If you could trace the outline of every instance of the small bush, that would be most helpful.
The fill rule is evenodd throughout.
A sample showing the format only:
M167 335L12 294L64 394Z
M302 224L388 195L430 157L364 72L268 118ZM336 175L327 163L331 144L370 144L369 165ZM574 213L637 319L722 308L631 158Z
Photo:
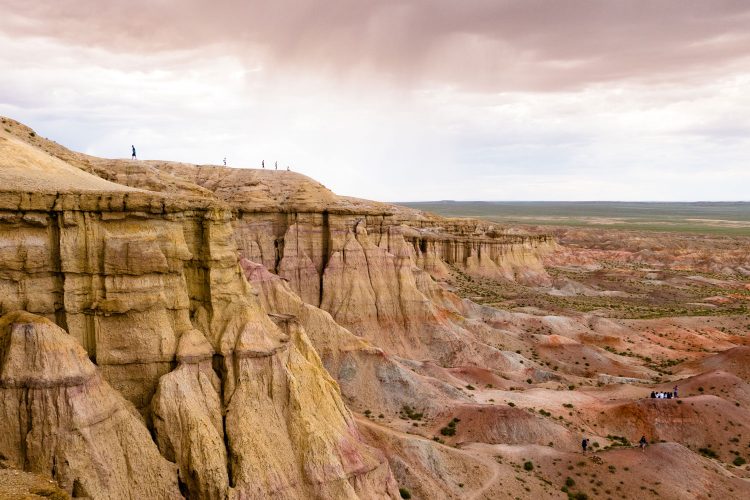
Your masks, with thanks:
M530 461L526 461L523 466L525 471L532 471L534 468L534 466L532 462Z
M570 477L567 477L565 481L565 486L569 488L574 486L575 485L575 481Z
M718 456L716 452L710 448L709 447L705 447L703 448L699 448L699 453L707 457L716 459Z
M733 459L733 464L738 467L739 467L747 463L745 459L744 458L740 456L736 456L734 460Z
M411 499L411 495L410 491L406 488L404 487L400 487L399 489L399 493L402 499Z
M514 402L508 402L508 406L513 407L515 407L516 406Z
M574 405L570 403L567 403L563 404L563 407L568 408L570 409L574 407Z
M413 420L421 420L423 416L423 412L418 412L414 409L407 405L404 405L401 410L402 417Z
M530 378L526 380L527 384L531 384L533 383L532 378L531 380Z
M465 386L467 390L473 390L471 391L475 390L475 387L472 385L470 384Z

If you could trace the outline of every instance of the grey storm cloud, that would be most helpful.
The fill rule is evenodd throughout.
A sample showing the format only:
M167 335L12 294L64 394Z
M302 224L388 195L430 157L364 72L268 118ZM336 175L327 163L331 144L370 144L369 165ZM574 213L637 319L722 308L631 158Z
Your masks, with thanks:
M0 0L0 29L7 33L56 39L69 44L94 45L114 53L150 54L163 51L188 51L212 46L279 70L292 68L336 75L350 73L397 82L427 82L480 91L548 91L573 90L592 84L619 81L657 83L709 78L734 66L745 64L750 53L750 2L743 0L565 0L462 0L304 0L246 1L153 0L145 1L58 0L52 1Z

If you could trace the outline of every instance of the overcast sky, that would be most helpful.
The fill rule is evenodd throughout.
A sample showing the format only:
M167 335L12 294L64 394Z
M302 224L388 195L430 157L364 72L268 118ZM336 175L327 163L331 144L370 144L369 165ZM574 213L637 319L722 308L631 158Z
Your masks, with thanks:
M19 120L67 147L103 157L128 157L133 143L142 158L219 164L225 156L232 167L259 167L261 160L310 175L340 194L390 201L425 200L750 200L750 1L698 0L298 0L250 1L148 0L0 0L0 113Z

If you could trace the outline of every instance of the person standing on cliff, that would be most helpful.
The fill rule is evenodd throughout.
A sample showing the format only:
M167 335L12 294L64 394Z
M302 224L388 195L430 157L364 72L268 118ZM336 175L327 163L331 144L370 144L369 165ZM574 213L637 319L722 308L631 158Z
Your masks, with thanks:
M265 164L263 159L262 162L262 169L265 169Z
M130 157L134 160L137 159L136 153L136 149L135 149L134 145L131 145L132 153L132 157Z

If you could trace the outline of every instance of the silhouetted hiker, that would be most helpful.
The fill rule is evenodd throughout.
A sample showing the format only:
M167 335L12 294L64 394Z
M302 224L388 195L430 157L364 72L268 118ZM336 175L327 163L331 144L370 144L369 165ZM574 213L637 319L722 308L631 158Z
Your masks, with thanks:
M646 447L648 443L646 438L645 435L643 435L638 442L640 447L642 451L645 451L645 447Z
M225 156L223 160L223 165L225 166L227 165L226 158Z
M278 170L278 165L276 161L275 164L275 170Z
M135 149L134 145L131 145L132 153L132 159L137 159L136 153L136 149Z
M263 161L262 159L262 168L265 169L264 159Z
M583 454L586 454L587 449L589 440L586 438L584 438L581 443Z
M676 398L678 397L678 388L679 387L675 386L673 391L673 395L675 399Z
M288 171L290 171L290 167L288 165L286 169Z
M653 390L650 395L650 398L656 398L656 394Z
M667 399L672 399L672 394L673 393L670 392L666 393Z

